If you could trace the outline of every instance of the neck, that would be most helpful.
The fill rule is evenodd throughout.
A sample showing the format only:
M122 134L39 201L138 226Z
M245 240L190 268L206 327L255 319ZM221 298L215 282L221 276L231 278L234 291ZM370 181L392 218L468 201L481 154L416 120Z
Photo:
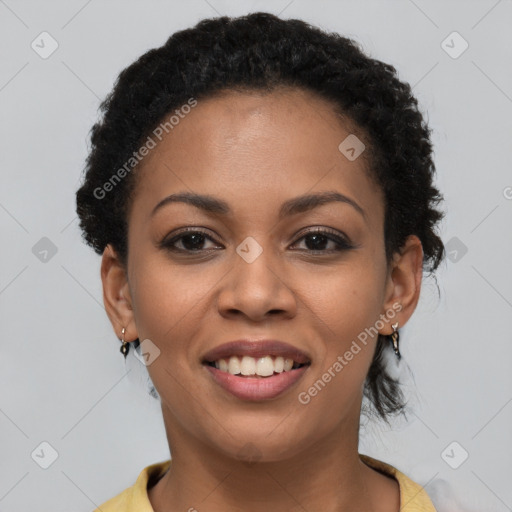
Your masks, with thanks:
M320 442L283 460L275 461L240 461L200 442L183 431L178 423L170 425L168 411L163 411L172 459L170 469L148 493L155 512L171 512L177 510L204 510L210 512L234 512L242 509L248 512L268 512L270 503L272 510L286 510L292 512L311 510L335 511L344 510L378 511L387 509L382 507L382 493L398 492L396 482L368 467L361 460L358 453L358 422L350 428L345 424Z

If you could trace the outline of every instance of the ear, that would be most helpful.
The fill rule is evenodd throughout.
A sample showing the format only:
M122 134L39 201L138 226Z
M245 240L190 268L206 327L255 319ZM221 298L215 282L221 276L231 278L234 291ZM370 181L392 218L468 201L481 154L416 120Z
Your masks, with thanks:
M388 273L386 285L384 308L386 312L391 309L397 312L392 320L388 320L383 330L380 334L388 335L393 332L391 325L398 322L399 327L403 327L415 310L419 299L421 287L423 271L423 251L421 242L416 235L410 235L398 253L395 253L392 265Z
M103 287L103 296L105 308L114 330L119 339L122 340L122 329L125 328L125 332L124 337L127 342L132 341L138 337L134 317L127 273L127 270L121 262L117 254L109 243L103 252L101 266L101 276Z

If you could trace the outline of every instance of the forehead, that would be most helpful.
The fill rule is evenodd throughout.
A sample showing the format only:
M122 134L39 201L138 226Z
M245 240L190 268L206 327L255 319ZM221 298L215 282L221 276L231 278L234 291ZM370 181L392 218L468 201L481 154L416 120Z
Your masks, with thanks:
M337 147L354 131L350 122L343 122L335 112L333 104L311 93L298 89L283 88L270 93L225 91L207 99L197 101L197 105L180 116L177 123L163 131L160 141L153 135L156 145L135 171L139 174L133 209L146 214L167 194L186 191L211 195L222 198L235 206L234 211L244 206L251 207L253 213L261 213L272 203L274 210L289 197L322 190L336 190L353 197L360 203L374 204L380 191L368 174L365 154L353 161L346 158ZM364 136L358 131L359 139Z

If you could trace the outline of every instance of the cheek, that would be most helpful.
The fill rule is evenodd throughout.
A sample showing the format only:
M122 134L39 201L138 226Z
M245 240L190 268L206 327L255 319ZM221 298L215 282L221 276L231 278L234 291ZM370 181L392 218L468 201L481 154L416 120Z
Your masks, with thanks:
M159 356L147 367L150 377L162 400L183 422L193 424L202 409L197 407L197 399L194 395L191 379L198 368L192 355L194 347L193 342L198 336L198 332L202 326L201 320L206 314L206 306L205 297L216 281L205 272L193 271L192 267L176 269L168 261L158 262L159 258L154 258L151 264L140 265L136 271L137 277L136 292L134 298L134 314L140 340L149 339L160 349Z
M374 324L378 318L382 304L382 291L379 286L380 278L375 269L352 266L350 268L340 267L336 272L330 273L325 279L317 276L305 285L301 292L305 304L310 308L324 325L324 330L328 335L331 343L328 347L335 347L340 350L366 328Z
M312 405L325 412L327 424L331 418L333 422L338 421L354 400L358 400L371 362L377 337L371 328L379 318L381 305L379 287L379 277L375 270L364 269L357 271L352 267L344 273L342 268L328 279L316 282L316 286L308 286L304 292L308 300L307 307L312 310L311 319L316 325L316 331L320 338L317 345L321 348L317 362L311 368L311 375L301 391L305 392L304 401L310 400Z
M156 258L150 264L139 266L136 271L137 279L136 292L133 298L135 318L139 334L150 339L154 338L156 343L168 344L170 341L177 342L182 338L175 333L178 329L181 333L184 327L190 324L201 310L208 290L213 286L214 282L208 274L197 269L193 272L192 270L174 267L167 262L159 263Z

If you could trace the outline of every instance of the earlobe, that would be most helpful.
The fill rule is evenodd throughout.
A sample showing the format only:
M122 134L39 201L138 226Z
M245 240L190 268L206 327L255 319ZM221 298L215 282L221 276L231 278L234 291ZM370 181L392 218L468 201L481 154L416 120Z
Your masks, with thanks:
M122 328L125 328L125 337L127 341L138 337L134 321L132 303L127 275L127 270L121 262L116 252L109 243L105 248L102 257L100 273L103 287L103 298L106 311L117 337L121 339Z
M402 247L400 254L396 254L394 260L393 265L388 278L386 300L384 306L386 311L393 307L397 303L401 304L401 308L394 318L381 334L388 335L392 333L391 323L398 322L399 327L403 327L415 310L419 299L423 273L423 251L421 242L416 235L410 235Z

